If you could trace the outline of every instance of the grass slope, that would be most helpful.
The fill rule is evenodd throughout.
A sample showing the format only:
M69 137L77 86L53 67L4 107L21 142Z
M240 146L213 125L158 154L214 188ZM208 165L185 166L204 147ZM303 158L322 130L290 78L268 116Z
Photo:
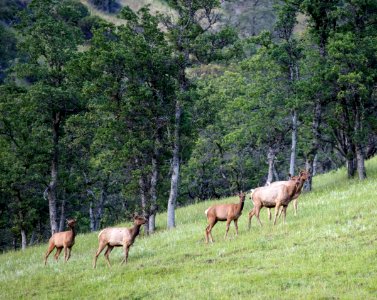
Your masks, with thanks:
M122 7L129 6L132 10L137 11L144 6L149 5L151 13L155 14L158 12L168 14L173 14L173 10L167 4L162 1L158 0L118 0L117 3ZM117 17L117 13L109 13L101 11L91 4L89 0L79 0L82 4L86 6L92 15L98 16L107 21L116 25L126 24L126 21Z
M213 230L215 241L213 245L204 245L204 229L206 225L204 210L215 201L201 203L177 210L177 229L169 231L161 230L152 236L138 238L131 249L128 266L119 266L123 254L120 248L114 249L111 256L113 267L107 269L103 256L99 257L97 269L91 268L92 258L97 246L97 233L78 235L72 253L72 259L66 264L61 260L56 264L51 256L47 268L43 264L43 255L48 245L31 247L25 251L10 252L0 256L0 299L106 299L167 299L171 298L188 299L315 299L328 298L351 299L377 299L377 210L376 206L377 158L367 162L368 179L362 182L356 180L346 181L344 169L315 177L313 192L301 196L299 200L299 215L294 218L292 207L288 209L287 224L274 226L267 219L266 211L262 210L264 225L261 229L254 219L251 230L247 231L247 214L252 206L249 199L245 205L244 212L239 222L240 235L235 238L232 224L229 240L224 240L225 223L218 223ZM166 215L162 214L156 219L160 228L164 227ZM236 202L236 198L228 198L218 202Z

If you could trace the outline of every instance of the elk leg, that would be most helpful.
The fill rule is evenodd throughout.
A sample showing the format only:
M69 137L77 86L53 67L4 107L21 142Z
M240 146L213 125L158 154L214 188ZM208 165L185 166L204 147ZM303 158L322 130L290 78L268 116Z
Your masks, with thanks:
M61 247L59 248L57 248L57 250L54 256L57 263L60 254L63 248Z
M275 207L275 212L274 223L272 224L276 225L277 217L279 213L280 205L278 202Z
M96 268L96 262L98 257L103 250L106 246L106 244L100 243L97 251L94 258L93 263L93 268Z
M64 261L67 262L68 252L68 248L66 245L64 248Z
M110 264L109 256L114 247L115 246L111 246L109 244L106 250L104 255L106 260L109 267L111 267L111 262Z
M268 218L271 222L271 217L272 219L271 214L271 209L269 208L267 208L268 214Z
M285 206L282 208L283 216L283 224L285 224L286 218L286 214L287 206Z
M227 237L228 233L230 225L230 224L232 220L229 220L229 218L226 222L226 232L224 238L225 240Z
M260 219L260 215L259 217L260 213L260 209L262 209L260 207L256 207L256 211L255 214L258 220L261 227L262 227L262 223Z
M279 219L283 211L283 207L281 207L280 211L279 209L278 219Z
M212 244L214 242L212 234L212 230L215 225L217 222L217 220L211 222L210 223L207 227L207 233L211 241Z
M47 262L47 259L48 257L55 247L54 244L50 243L47 251L45 255L44 265L45 264L46 266Z
M210 239L211 239L211 243L215 242L214 241L212 234L212 228L213 228L215 224L213 224L213 227L212 225L209 231Z
M294 211L294 215L297 216L298 202L298 200L296 199L293 200Z
M206 242L208 245L209 238L208 237L209 233L208 232L210 225L207 225L206 229L205 230L205 236Z
M69 260L71 256L71 252L72 248L70 247L68 247L68 253L67 262Z
M236 236L238 236L238 219L235 219L234 222L235 227L236 231Z
M251 220L255 213L255 209L253 208L249 213L249 217L248 228L250 231L251 225Z
M125 256L122 261L121 264L122 265L125 261L126 265L128 260L128 255L130 246L129 245L125 245L124 249L125 255Z

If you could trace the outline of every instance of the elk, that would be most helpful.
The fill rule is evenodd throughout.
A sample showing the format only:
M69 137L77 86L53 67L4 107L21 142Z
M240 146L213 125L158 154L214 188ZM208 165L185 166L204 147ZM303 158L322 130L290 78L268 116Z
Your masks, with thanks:
M208 244L209 236L213 244L213 239L211 231L215 225L219 221L226 221L226 232L224 238L226 238L228 233L231 221L234 221L236 231L236 235L238 235L238 218L241 216L244 205L246 194L242 192L238 194L240 201L236 204L222 204L210 206L205 212L208 221L208 225L205 230L206 242Z
M71 255L71 249L73 246L75 242L75 238L76 234L75 230L76 220L74 219L69 219L71 220L67 220L67 224L70 230L62 232L54 233L49 240L49 244L48 249L45 255L44 263L46 266L48 257L52 251L56 248L56 252L54 256L56 261L58 261L59 256L63 248L64 248L64 254L65 262L67 262Z
M310 173L307 171L302 170L301 172L300 170L299 176L293 176L289 175L289 179L298 179L300 176L302 180L297 188L297 189L291 200L293 201L294 211L294 215L297 216L298 201L297 199L300 195L302 191L303 186L306 180L310 177ZM270 183L269 186L273 186L281 184L285 184L289 181L275 181L277 182ZM270 221L271 219L271 210L272 209L268 208L268 217ZM279 218L282 212L282 210L280 210L278 217Z
M296 192L299 185L301 181L300 177L296 178L291 178L286 184L274 185L256 188L256 189L251 191L252 193L251 197L254 205L254 207L249 213L249 228L250 230L251 220L254 215L256 216L259 222L260 226L262 226L259 216L260 210L264 207L271 208L275 207L275 211L274 226L276 223L277 217L280 207L283 207L283 221L285 224L286 212L287 207L293 196Z
M114 247L123 247L125 256L121 263L122 265L124 262L127 264L129 249L133 244L136 238L140 232L140 227L147 222L146 218L136 215L134 218L134 226L130 228L117 228L113 227L104 229L99 233L98 238L99 242L99 246L96 252L93 263L93 268L96 268L96 262L98 257L105 247L107 246L107 248L104 255L106 260L109 267L111 267L109 256Z

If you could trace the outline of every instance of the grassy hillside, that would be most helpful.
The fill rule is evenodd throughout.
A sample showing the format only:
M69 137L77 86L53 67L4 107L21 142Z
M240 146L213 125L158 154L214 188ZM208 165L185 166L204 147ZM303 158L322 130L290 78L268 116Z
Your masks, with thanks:
M128 6L135 11L137 11L145 5L149 5L152 14L156 14L158 12L168 14L173 14L173 12L167 4L162 1L158 0L121 0L117 1L121 7ZM107 13L100 10L91 4L89 0L78 0L87 7L91 14L92 15L96 15L109 22L118 25L125 24L125 20L123 20L117 17L117 13Z
M119 266L123 254L120 248L114 250L111 255L113 267L107 268L102 254L99 258L96 270L91 268L92 258L97 246L97 233L77 236L71 259L66 265L62 259L56 264L50 256L48 267L43 266L43 256L47 245L33 247L24 251L10 252L0 256L0 299L90 299L138 299L142 298L155 299L252 299L311 299L328 298L351 299L377 299L377 210L376 206L377 158L366 163L369 179L363 182L346 180L344 170L329 173L315 178L313 192L301 196L299 200L299 215L294 218L292 206L288 208L287 224L274 226L267 220L267 212L262 210L264 227L260 228L255 219L249 232L247 228L247 214L252 205L248 199L239 223L240 235L235 238L233 225L228 240L223 239L225 223L218 223L212 231L216 242L212 245L204 245L204 229L206 225L204 211L213 201L198 204L177 210L177 229L170 231L162 230L150 237L139 237L131 249L128 266ZM164 226L166 215L162 214L157 219L160 229ZM218 202L236 202L235 197Z

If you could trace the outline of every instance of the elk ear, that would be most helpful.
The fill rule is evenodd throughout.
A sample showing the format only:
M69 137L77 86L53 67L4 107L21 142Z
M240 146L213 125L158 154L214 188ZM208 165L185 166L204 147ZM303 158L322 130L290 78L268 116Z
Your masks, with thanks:
M288 173L288 179L291 179L292 176L291 173Z

